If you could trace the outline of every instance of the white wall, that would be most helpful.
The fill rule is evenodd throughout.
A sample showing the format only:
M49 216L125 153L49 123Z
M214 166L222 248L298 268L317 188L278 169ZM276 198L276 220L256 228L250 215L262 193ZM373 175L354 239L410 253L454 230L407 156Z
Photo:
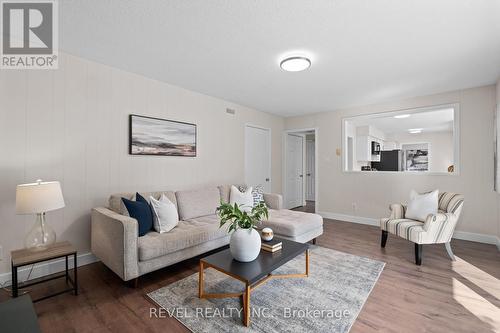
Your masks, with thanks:
M499 214L497 233L498 238L497 241L497 246L500 251L500 194L498 197L497 195L498 201L498 206L497 204L498 210L498 216ZM496 84L496 96L497 110L500 110L500 78L499 78ZM498 150L497 155L500 160L500 155ZM500 119L497 119L497 124L500 120ZM500 141L497 146L500 147ZM498 176L500 177L500 172Z
M402 144L415 143L429 143L429 172L447 172L449 166L453 164L453 154L454 150L453 141L453 131L447 131L445 132L423 132L418 134L402 133L394 134L392 137L394 141L398 142L400 148Z
M477 88L372 105L304 116L287 118L285 124L287 128L305 128L318 127L317 139L319 150L319 207L319 211L375 218L389 216L388 205L394 202L406 201L411 189L422 191L438 188L443 191L452 191L465 194L465 205L463 216L458 225L457 230L484 234L495 235L498 229L497 196L493 190L493 113L495 101L495 85ZM460 175L418 175L377 173L342 173L342 157L336 155L334 150L341 147L341 138L342 118L357 115L452 103L460 103L461 122L461 162ZM355 211L352 203L356 203Z
M54 71L32 70L0 71L0 135L2 151L0 155L0 243L5 253L0 264L0 273L9 271L9 251L23 246L24 236L32 225L33 217L15 216L15 190L17 184L34 181L38 178L61 181L66 205L65 209L48 213L48 222L56 230L58 239L72 241L82 253L90 249L90 208L107 204L108 195L115 192L190 188L211 184L242 182L244 178L244 123L272 128L272 156L280 156L284 119L225 101L200 94L62 53L59 62L60 68ZM128 151L128 116L132 113L196 123L198 132L198 158L144 156L129 156ZM274 158L272 162L272 186L274 192L281 192L281 158ZM226 107L236 109L236 115L225 114Z

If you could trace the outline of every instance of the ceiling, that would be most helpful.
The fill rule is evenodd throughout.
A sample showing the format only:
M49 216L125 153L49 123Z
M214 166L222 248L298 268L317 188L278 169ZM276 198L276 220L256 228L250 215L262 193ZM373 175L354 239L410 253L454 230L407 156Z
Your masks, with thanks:
M490 84L500 77L500 1L484 0L316 0L312 1L300 0L152 0L142 1L120 0L59 0L60 49L72 54L202 93L282 116L287 116L335 110L341 108ZM303 72L283 72L278 63L285 56L297 53L307 55L312 61L311 68Z
M394 118L394 114L388 115L383 115L375 117L371 115L367 116L358 116L349 121L356 127L370 125L387 134L393 134L408 133L408 130L413 129L422 129L422 133L435 132L445 132L453 130L454 112L454 108L447 108L443 109L438 109L430 111L413 113L410 111L402 113L409 114L411 117L400 119ZM400 111L398 114L402 114Z

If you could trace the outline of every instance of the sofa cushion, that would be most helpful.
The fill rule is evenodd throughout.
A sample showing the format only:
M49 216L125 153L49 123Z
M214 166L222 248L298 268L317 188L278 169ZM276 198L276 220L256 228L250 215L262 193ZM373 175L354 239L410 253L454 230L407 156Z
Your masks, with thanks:
M315 229L323 227L323 219L320 215L284 209L279 210L269 209L269 220L263 220L259 227L260 228L269 227L277 234L290 237L295 237L303 234Z
M225 203L229 203L230 197L230 190L232 185L221 185L219 186L218 186L220 193L220 200Z
M122 198L130 217L136 219L138 224L138 235L139 237L143 236L153 228L153 218L151 208L147 200L137 193L136 196L136 201L129 200L125 198Z
M135 200L135 192L133 193L120 193L112 194L109 199L109 208L115 212L122 215L128 215L128 213L121 199L121 198L125 198L129 200ZM149 197L152 196L156 199L159 200L162 194L163 194L175 205L177 210L177 203L175 193L172 191L159 191L157 192L138 192L145 198L149 201Z
M202 216L213 215L220 204L220 193L218 187L209 187L196 190L178 191L175 193L177 201L179 216L180 220L187 220Z
M213 240L225 237L229 237L225 228L219 228L219 218L215 215L209 215L186 221L180 221L177 227L168 232L164 233L150 232L144 236L138 239L138 255L141 262L159 257Z
M433 191L429 193L419 194L413 189L410 194L410 200L407 207L405 215L406 218L420 221L424 222L429 214L433 215L437 213L438 209L438 190Z
M179 220L177 210L175 206L163 193L159 201L150 196L149 201L153 215L153 224L154 230L160 233L168 232L172 229L177 225Z
M253 188L251 187L246 190L242 192L236 187L235 186L231 186L230 198L230 202L229 202L232 206L236 204L240 209L241 211L250 212L252 212L251 211L253 207L253 199L252 192Z
M253 207L257 206L260 202L264 201L264 196L263 198L264 193L264 189L263 185L259 184L258 185L252 186L252 191ZM249 187L246 185L240 185L238 188L240 192L246 192Z

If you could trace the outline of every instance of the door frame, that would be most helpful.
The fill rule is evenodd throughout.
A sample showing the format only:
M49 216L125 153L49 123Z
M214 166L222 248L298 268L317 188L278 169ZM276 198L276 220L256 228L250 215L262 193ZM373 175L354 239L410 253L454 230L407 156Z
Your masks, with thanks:
M309 143L311 143L315 148L315 138L313 142L313 140L307 140L307 136L306 134L305 141L305 145L306 149L305 150L305 165L304 169L306 177L305 186L305 191L304 201L308 201L308 184L312 183L309 181L310 182L307 181L308 169L307 167L308 163L308 154L313 153L315 154L315 150L314 148L314 152L308 148ZM310 200L314 200L315 192L316 194L316 190L313 186L314 190L314 196L312 196ZM315 174L316 170L311 170L312 173L316 176ZM313 160L314 164L316 161L316 159L315 155ZM315 164L314 167L315 169Z
M272 176L272 129L270 128L252 124L253 123L245 123L244 128L244 181L246 182L247 171L246 168L247 153L246 146L246 131L248 127L264 130L268 131L269 135L268 150L268 158L269 162L268 164L269 184L270 192L273 193L272 186L273 177Z
M288 142L291 136L301 140L301 161L300 166L301 170L301 174L300 202L298 205L288 206L289 192L284 193L286 194L283 199L285 208L290 209L297 207L301 207L306 204L305 197L305 172L306 174L305 167L306 139L304 133L287 133L285 137L286 143L288 147ZM288 165L286 163L285 173L285 177L286 181L285 186L286 187L288 180L288 168L287 170ZM286 155L287 161L288 163L288 155Z
M288 129L283 131L282 140L282 184L284 200L283 200L285 204L287 196L286 183L287 159L287 135L293 133L298 133L310 131L313 131L315 136L315 212L319 212L319 176L318 169L319 171L318 160L319 144L318 129L316 126L311 128L304 128ZM303 154L304 161L305 163L305 154ZM303 197L305 201L305 192ZM303 186L304 192L305 190L305 186ZM305 185L305 179L304 182Z

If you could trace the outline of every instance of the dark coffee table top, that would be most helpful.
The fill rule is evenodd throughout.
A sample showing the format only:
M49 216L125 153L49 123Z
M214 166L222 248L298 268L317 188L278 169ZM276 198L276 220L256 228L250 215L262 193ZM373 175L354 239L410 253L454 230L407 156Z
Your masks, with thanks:
M230 252L230 248L200 259L205 263L227 274L250 284L255 283L292 259L303 253L309 248L309 244L300 243L285 239L275 238L282 241L282 249L273 253L267 251L261 250L259 255L254 261L245 263L234 260Z

